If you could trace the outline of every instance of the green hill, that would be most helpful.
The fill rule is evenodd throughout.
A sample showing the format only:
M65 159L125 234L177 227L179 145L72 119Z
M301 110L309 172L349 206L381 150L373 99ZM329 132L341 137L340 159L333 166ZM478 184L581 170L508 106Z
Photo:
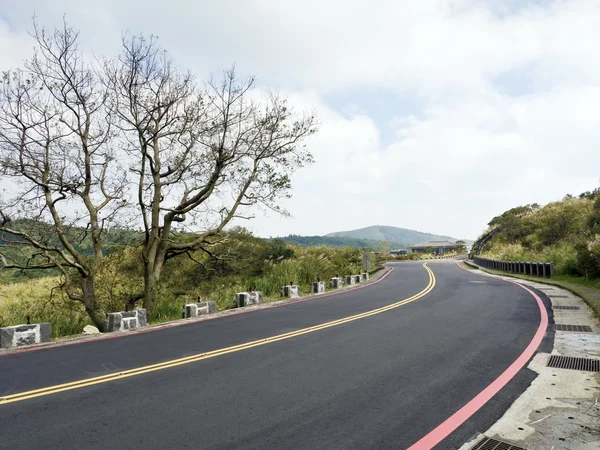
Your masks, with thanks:
M359 249L368 249L385 251L386 250L402 248L406 248L406 245L399 243L376 240L368 239L358 239L347 237L312 236L290 235L288 236L278 238L287 243L304 247L322 246L322 245L330 247L349 247Z
M435 240L448 240L455 241L458 239L447 236L438 235L407 229L389 226L375 225L355 230L335 232L327 234L326 237L342 237L358 239L365 239L379 241L386 241L396 243L399 245L407 245L420 243Z
M561 201L553 202L543 206L536 204L515 207L492 219L485 234L488 239L482 239L478 249L484 257L510 261L545 261L554 263L554 274L590 278L600 278L600 188L591 192L583 192L578 199L569 194Z

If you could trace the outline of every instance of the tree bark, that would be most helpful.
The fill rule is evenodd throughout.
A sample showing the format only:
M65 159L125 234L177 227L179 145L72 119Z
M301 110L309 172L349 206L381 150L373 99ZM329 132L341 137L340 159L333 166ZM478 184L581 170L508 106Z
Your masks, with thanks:
M104 332L106 331L105 320L105 316L97 305L95 289L94 277L86 277L81 280L82 297L85 309L90 318L99 331Z
M145 267L144 274L144 287L143 306L147 312L147 317L150 322L151 320L156 301L161 270L154 267Z

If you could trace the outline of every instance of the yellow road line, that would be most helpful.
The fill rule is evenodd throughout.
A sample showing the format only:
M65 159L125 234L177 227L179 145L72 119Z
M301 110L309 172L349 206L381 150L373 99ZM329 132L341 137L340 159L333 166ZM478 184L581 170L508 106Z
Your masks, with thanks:
M0 397L0 405L11 403L71 390L108 382L191 363L272 343L311 333L385 312L394 309L421 298L427 294L434 288L436 280L432 271L425 262L423 266L429 274L429 282L426 288L413 296L395 303L369 311L291 332L211 351L190 356L105 375L28 391Z

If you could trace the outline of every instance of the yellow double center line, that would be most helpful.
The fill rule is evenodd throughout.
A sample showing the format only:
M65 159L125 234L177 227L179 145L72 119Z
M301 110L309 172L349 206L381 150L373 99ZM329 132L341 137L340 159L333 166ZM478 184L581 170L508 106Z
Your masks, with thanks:
M122 371L100 376L48 387L4 396L0 398L0 405L21 401L34 398L109 382L191 363L276 342L311 333L368 317L394 309L421 298L427 294L434 288L436 281L433 273L426 262L423 266L429 274L429 283L425 289L413 296L384 307L306 328L301 329L291 332L211 351L160 363Z

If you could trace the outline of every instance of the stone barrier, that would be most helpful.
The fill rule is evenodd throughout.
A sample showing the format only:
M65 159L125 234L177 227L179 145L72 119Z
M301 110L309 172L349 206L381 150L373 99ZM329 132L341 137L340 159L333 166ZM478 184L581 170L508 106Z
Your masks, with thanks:
M516 261L517 262L493 260L486 258L476 257L472 258L476 264L484 268L500 270L534 276L551 278L553 274L553 267L552 263L542 262Z
M199 302L187 304L184 307L184 318L192 318L197 317L203 315L214 313L216 312L216 306L214 301L210 301L206 302Z
M292 285L287 285L282 287L281 290L281 296L283 297L292 298L296 298L300 297L300 286L298 285L294 285L290 284Z
M356 277L353 275L347 275L345 278L345 284L349 285L353 285L356 284Z
M369 273L367 272L363 272L365 273L361 273L361 281L368 281L369 279Z
M251 292L243 292L236 294L236 301L237 307L242 307L257 304L263 304L263 296L262 292L258 291L253 291Z
M343 279L340 277L333 277L332 279L331 277L329 284L331 289L338 289L343 287Z
M133 329L147 325L147 316L146 309L142 308L138 308L131 311L126 311L110 313L106 313L105 327L108 332L128 330L129 329Z
M544 263L544 276L547 278L551 278L553 274L553 268L552 263Z
M45 342L50 342L52 333L52 327L50 323L42 323L38 324L25 324L0 328L0 348L11 348Z
M311 293L317 294L320 293L324 293L326 290L325 282L320 281L316 281L311 283Z

